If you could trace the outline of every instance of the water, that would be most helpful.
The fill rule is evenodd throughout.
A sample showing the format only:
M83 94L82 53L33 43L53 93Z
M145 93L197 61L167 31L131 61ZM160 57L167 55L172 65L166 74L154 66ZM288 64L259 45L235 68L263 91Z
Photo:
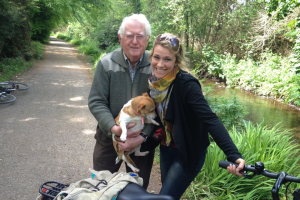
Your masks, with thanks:
M296 139L300 141L300 109L296 107L287 105L271 99L261 97L252 93L243 91L238 89L232 89L221 87L215 84L213 95L222 96L232 96L232 92L241 100L242 104L246 106L246 109L248 113L245 117L245 120L251 121L255 123L260 123L264 120L266 126L271 127L279 123L282 129L289 130L293 133ZM204 86L212 82L208 80L201 84Z

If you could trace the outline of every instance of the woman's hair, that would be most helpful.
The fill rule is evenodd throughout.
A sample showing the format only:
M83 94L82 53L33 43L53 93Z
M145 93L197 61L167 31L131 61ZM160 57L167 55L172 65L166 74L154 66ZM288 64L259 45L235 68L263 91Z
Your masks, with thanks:
M125 26L128 22L137 21L143 24L144 24L145 29L146 33L146 34L149 38L151 35L151 26L149 22L144 14L133 14L130 16L128 16L124 18L119 28L118 33L120 36L122 38L124 34L125 30Z
M154 48L158 45L160 45L163 47L168 49L175 54L176 58L175 64L177 64L177 65L180 70L189 71L187 65L188 60L185 55L185 52L179 38L174 35L170 33L166 33L158 35L154 41L153 47L150 52L149 57L149 59L150 63L154 52Z

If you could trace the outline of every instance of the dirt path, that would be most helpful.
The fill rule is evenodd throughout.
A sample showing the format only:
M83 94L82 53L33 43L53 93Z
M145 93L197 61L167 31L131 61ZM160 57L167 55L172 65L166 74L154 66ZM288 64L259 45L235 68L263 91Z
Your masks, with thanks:
M77 54L76 48L58 39L52 38L50 44L46 46L44 58L42 61L38 61L34 67L16 77L14 80L27 83L31 88L27 91L13 93L18 98L15 102L10 104L0 105L0 176L1 199L10 200L21 199L28 200L32 200L36 198L40 184L46 181L53 180L68 183L74 182L80 179L89 177L91 173L87 170L92 167L92 153L95 140L93 138L96 121L91 114L87 106L87 99L92 79L90 69L90 65L85 61L84 57ZM150 181L149 191L158 192L160 188L159 181L159 172L156 166L153 170L153 175Z

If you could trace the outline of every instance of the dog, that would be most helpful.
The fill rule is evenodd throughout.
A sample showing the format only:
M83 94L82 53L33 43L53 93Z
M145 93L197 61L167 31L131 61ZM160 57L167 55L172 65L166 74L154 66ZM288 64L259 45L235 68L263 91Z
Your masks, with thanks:
M141 96L137 96L130 100L124 105L119 114L115 119L116 124L122 129L122 133L120 137L121 141L125 142L127 138L127 124L132 123L137 124L129 130L135 131L143 129L145 123L151 123L156 125L160 124L153 119L156 117L155 110L155 104L152 100L147 93L143 93ZM116 164L122 160L126 162L129 167L135 172L138 173L139 171L135 164L132 160L129 155L135 151L135 156L146 156L150 151L140 152L141 145L137 146L135 149L130 152L126 152L119 149L117 140L116 138L117 136L113 134L112 136L113 140L113 145L118 155L116 159Z

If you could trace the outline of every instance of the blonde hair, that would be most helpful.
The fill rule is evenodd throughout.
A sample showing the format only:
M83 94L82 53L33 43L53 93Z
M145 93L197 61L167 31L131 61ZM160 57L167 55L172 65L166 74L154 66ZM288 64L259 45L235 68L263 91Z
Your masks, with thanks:
M185 51L182 45L181 44L180 39L176 36L170 33L164 33L159 35L158 35L154 41L153 47L152 48L149 54L149 61L151 62L152 57L154 53L154 50L155 46L160 45L163 47L168 49L175 54L176 58L175 64L177 64L177 67L181 70L183 70L189 72L187 65L188 64L188 60L185 55ZM178 46L179 47L175 48L174 43L171 42L171 39L174 39L178 41ZM163 39L160 38L163 36Z

